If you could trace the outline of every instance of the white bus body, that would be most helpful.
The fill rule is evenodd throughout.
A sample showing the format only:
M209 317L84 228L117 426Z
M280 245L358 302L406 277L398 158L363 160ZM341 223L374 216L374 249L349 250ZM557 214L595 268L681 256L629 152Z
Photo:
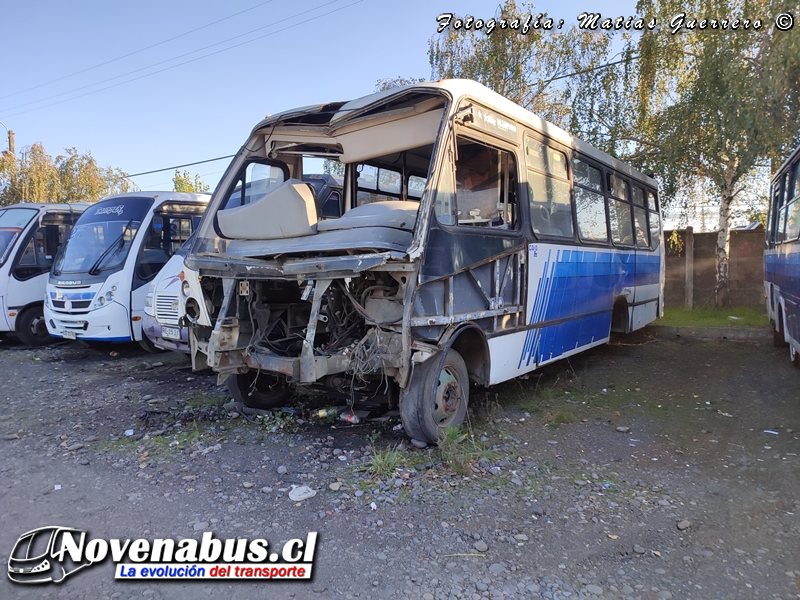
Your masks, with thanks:
M143 341L142 326L145 297L150 283L198 225L210 197L206 194L171 192L133 192L107 198L94 205L83 214L54 262L47 287L44 311L47 328L53 337L103 342Z
M611 331L628 332L644 326L663 312L663 236L655 181L477 83L462 79L395 88L359 99L307 107L274 115L258 124L219 183L185 264L186 318L191 321L190 341L194 368L213 367L235 398L256 407L280 406L293 387L303 386L350 399L384 394L390 403L398 401L405 431L413 438L435 443L445 428L460 425L466 417L470 381L484 386L497 383L608 341ZM340 160L345 171L341 218L324 218L301 179L304 156Z
M181 293L182 275L184 268L184 259L189 250L187 243L171 257L169 261L162 269L150 285L145 301L143 322L143 332L157 348L189 354L188 335L188 328L182 325L180 318L184 311L182 302L183 298Z
M39 345L47 343L50 339L43 316L43 300L49 272L59 248L67 238L74 224L89 203L62 204L58 203L22 203L16 205L0 208L0 332L14 332L26 345Z

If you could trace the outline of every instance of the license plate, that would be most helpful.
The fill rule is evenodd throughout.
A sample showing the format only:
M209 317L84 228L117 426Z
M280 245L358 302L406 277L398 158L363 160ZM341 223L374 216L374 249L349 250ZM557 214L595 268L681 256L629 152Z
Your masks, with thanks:
M162 336L168 339L181 340L181 332L179 328L167 327L162 327Z
M77 335L75 331L68 330L64 330L63 332L62 330L62 337L65 339L75 340L77 339Z

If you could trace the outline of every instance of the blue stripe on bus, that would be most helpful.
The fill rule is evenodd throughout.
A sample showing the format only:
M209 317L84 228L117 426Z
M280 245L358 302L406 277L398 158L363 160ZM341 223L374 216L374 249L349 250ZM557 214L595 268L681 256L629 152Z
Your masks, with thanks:
M84 300L91 300L95 297L95 292L73 292L51 291L49 292L51 299L60 301L63 300L77 301Z
M800 252L785 253L779 252L770 252L765 255L765 281L772 283L779 287L782 294L796 299L800 299Z
M610 331L614 299L623 287L634 287L660 283L660 255L572 250L557 250L555 260L551 265L552 249L548 254L537 288L531 315L531 323L559 320L567 321L542 328L532 328L527 333L517 368L546 361L608 336Z

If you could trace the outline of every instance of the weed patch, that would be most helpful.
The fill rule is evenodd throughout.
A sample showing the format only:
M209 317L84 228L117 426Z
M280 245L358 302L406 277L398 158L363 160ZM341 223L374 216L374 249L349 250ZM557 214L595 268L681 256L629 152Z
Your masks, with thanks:
M278 410L268 414L255 416L265 429L271 433L296 433L302 430L302 426L295 415Z

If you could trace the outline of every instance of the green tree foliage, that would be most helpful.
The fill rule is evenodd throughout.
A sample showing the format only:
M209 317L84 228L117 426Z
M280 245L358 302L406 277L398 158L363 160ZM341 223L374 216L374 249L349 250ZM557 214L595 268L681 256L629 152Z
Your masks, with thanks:
M661 30L648 31L628 44L625 62L608 70L590 86L576 94L577 128L592 142L647 171L655 172L663 184L662 199L669 200L694 188L700 180L708 183L720 208L716 257L716 304L721 307L728 303L728 261L732 202L744 193L757 168L771 159L774 169L800 139L797 123L800 116L800 40L795 31L779 31L773 19L781 12L798 13L796 5L780 0L641 0L637 8L643 17L656 18ZM683 14L683 26L695 18L762 19L760 29L681 28L677 15Z
M323 168L324 173L333 175L339 177L344 177L345 173L345 165L337 160L333 159L324 159Z
M0 205L7 205L22 202L54 202L61 203L84 202L94 202L103 197L128 191L135 188L126 178L126 174L119 169L99 167L90 153L79 154L75 148L68 148L63 155L59 155L54 159L46 151L40 142L22 150L18 157L6 152L0 157Z
M173 179L174 191L179 192L202 193L209 192L210 186L203 181L201 179L199 174L195 174L193 179L187 170L184 170L182 174L177 168Z
M564 76L577 72L587 72L606 61L610 46L610 38L605 34L573 27L566 30L557 30L557 22L553 22L551 29L544 29L547 17L538 19L542 27L523 34L520 29L495 27L489 34L484 30L447 28L429 41L429 57L433 79L448 78L463 78L475 80L546 119L563 126L568 124L571 113L571 86L565 85ZM510 22L517 18L523 23L529 14L535 19L538 15L533 5L525 2L519 4L514 0L505 0L495 14L495 20L505 19Z

